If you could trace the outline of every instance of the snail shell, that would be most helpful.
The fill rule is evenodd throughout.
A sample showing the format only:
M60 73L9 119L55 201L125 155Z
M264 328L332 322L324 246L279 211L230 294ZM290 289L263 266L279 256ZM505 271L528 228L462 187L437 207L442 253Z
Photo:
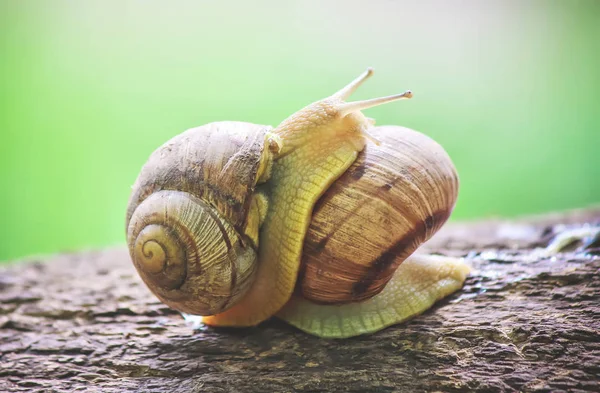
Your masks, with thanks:
M183 312L211 314L223 311L245 294L253 280L255 274L258 221L249 218L255 187L260 177L269 170L265 165L267 126L238 122L219 122L191 129L171 139L152 154L134 184L127 211L127 239L132 260L143 280L158 298L166 304Z
M331 304L341 304L365 300L381 292L400 264L428 239L446 222L456 202L458 191L458 175L450 157L440 145L424 134L399 126L373 127L369 132L380 144L368 144L353 164L327 191L319 200L314 208L303 251L302 266L298 287L303 297L318 303Z
M337 337L372 332L424 311L436 300L459 288L467 274L463 264L452 262L432 268L419 263L406 264L414 274L394 275L401 263L446 221L456 201L458 186L456 170L445 151L431 139L412 130L392 126L373 128L374 122L363 115L361 110L413 96L410 91L390 96L351 102L345 101L373 72L370 68L341 90L294 113L273 130L266 126L235 122L213 123L187 131L168 142L152 154L135 184L127 212L127 236L131 257L141 277L156 296L169 306L186 313L203 315L203 323L215 326L253 326L276 314L294 325L317 335ZM358 321L363 317L371 321L362 328L341 329ZM408 304L397 307L406 294L410 297ZM391 289L380 294L393 275ZM319 329L334 324L340 329ZM368 139L384 143L367 144ZM422 283L427 283L428 292L423 291Z

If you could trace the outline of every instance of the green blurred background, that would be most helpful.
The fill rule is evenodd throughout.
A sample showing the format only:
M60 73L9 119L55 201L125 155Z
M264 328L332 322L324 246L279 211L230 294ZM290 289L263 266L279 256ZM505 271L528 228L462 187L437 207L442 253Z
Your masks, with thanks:
M463 182L454 219L527 214L586 206L600 201L600 1L249 1L0 1L0 261L28 255L124 243L124 215L130 187L150 152L174 135L190 127L218 120L241 120L274 125L299 108L338 89L371 65L377 74L353 96L358 100L413 89L416 98L365 111L380 124L399 124L425 132L443 145L454 159Z

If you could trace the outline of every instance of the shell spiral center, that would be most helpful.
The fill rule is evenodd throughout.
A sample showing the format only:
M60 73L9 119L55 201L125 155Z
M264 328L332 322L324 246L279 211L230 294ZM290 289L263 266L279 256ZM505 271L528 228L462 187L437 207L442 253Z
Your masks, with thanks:
M160 286L166 289L177 289L184 283L187 271L186 266L186 255L180 239L177 238L169 228L163 225L153 224L144 227L137 237L134 248L134 261L138 267L148 274L148 278Z

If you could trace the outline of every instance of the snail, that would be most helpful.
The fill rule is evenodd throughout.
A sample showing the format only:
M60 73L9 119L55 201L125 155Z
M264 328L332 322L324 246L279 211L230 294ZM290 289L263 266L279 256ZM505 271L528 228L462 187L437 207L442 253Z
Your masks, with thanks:
M132 262L146 285L161 301L180 312L202 316L203 323L213 326L253 326L275 315L306 332L322 337L340 338L375 332L424 312L438 300L460 289L470 271L462 259L431 255L411 255L448 220L458 194L458 174L449 156L440 145L422 133L398 126L377 126L360 111L382 104L412 97L411 92L350 103L345 100L374 72L370 68L339 91L296 112L276 127L239 122L216 122L188 130L166 142L151 155L132 188L126 219L127 241Z

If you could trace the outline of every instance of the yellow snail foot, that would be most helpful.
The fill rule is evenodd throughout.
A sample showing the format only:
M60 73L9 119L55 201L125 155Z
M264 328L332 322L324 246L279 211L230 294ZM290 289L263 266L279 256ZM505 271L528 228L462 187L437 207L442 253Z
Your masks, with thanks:
M319 305L296 296L276 315L294 326L308 333L325 338L343 338L376 332L386 327L405 321L422 313L431 307L437 301L453 293L461 288L470 270L464 259L433 255L413 255L402 263L382 292L367 301L342 305Z

